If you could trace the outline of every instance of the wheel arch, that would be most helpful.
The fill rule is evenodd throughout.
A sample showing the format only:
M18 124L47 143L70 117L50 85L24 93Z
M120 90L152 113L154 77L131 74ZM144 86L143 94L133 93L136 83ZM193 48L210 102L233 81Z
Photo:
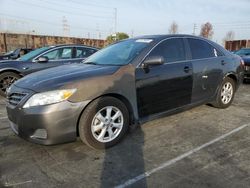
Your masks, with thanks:
M227 77L228 77L234 80L235 82L236 89L238 89L239 85L240 85L239 80L236 74L232 72L227 73L224 77L223 80Z
M2 69L1 71L0 69L0 74L7 72L12 72L17 74L22 77L23 77L23 76L20 71L19 71L15 69Z
M124 96L120 94L114 93L107 93L109 94L105 94L97 97L90 101L82 110L78 118L76 128L77 136L79 136L79 125L80 119L82 115L85 110L91 103L97 99L101 98L102 97L112 97L116 98L122 102L124 103L128 110L129 114L129 125L131 125L135 123L135 116L133 108L131 104L128 99Z

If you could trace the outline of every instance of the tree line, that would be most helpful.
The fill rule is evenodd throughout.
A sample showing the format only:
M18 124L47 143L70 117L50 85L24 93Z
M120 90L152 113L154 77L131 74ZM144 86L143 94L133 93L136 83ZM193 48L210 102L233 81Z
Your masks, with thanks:
M212 39L213 35L214 35L214 31L213 26L210 22L206 22L206 23L201 25L200 33L199 36L210 39ZM169 34L178 34L178 28L179 28L177 23L174 21L173 21L170 26L169 29ZM223 39L224 43L226 41L234 40L235 34L233 31L228 31Z
M214 34L214 30L213 25L209 22L207 22L203 24L202 23L199 36L210 39L212 39L212 38ZM106 38L106 39L109 44L114 42L128 38L129 38L129 35L126 33L122 32L118 32L116 33L111 35ZM179 32L179 28L178 24L174 21L173 21L170 26L168 30L168 33L171 34L178 34ZM235 34L233 31L228 31L223 39L224 43L226 41L234 40Z

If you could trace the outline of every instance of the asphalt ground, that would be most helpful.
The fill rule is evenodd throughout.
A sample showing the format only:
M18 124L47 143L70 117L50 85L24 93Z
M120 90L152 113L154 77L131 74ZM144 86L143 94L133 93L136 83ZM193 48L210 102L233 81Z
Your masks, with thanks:
M194 108L184 112L145 123L133 132L128 134L122 142L111 149L99 151L89 148L78 139L76 142L52 146L43 146L27 142L14 134L10 128L6 114L4 99L0 99L0 187L40 188L47 187L73 188L78 187L147 187L190 187L194 188L211 187L238 187L250 187L250 84L244 84L239 89L232 105L226 109L218 109L205 105Z

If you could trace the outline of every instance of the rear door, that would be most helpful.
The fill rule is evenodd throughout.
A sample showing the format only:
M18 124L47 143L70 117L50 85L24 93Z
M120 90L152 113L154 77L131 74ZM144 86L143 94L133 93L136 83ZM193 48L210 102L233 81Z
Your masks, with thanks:
M216 90L218 86L221 82L223 77L223 71L222 66L226 63L224 55L219 51L212 45L206 41L201 39L192 38L188 38L187 40L190 48L190 50L193 68L193 80L194 78L193 89L192 102L197 102L206 101L208 100L215 95Z
M143 117L166 111L180 107L189 104L191 100L192 86L192 64L186 60L185 46L182 38L171 38L163 41L159 44L150 52L148 56L160 56L164 57L165 64L161 65L157 65L149 67L147 71L143 68L139 66L136 70L136 81L137 99L139 112L139 116Z

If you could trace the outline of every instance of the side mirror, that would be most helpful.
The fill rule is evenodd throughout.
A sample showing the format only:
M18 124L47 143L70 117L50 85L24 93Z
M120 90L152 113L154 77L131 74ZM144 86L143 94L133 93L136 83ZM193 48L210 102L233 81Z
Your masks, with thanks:
M11 54L10 57L10 59L17 59L18 58L15 54Z
M49 61L48 57L44 56L42 56L38 58L37 62L40 63L45 63Z
M149 66L153 66L160 65L164 64L164 58L161 56L150 56L152 57L147 57L144 61L142 65L143 68L148 68Z

